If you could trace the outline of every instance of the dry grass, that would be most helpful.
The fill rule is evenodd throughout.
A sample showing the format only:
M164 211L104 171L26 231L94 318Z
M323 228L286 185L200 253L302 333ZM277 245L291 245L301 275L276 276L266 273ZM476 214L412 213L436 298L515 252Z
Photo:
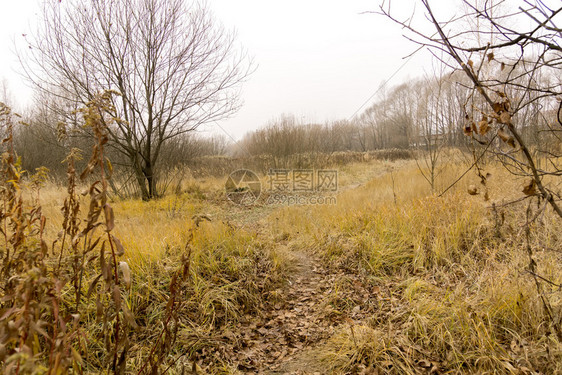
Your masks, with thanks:
M164 317L166 305L170 297L169 284L175 271L181 263L185 244L189 236L193 232L191 260L191 280L185 293L190 297L185 302L182 314L185 326L182 330L177 343L178 349L171 352L176 355L183 353L188 358L197 357L197 352L208 346L218 345L212 339L216 332L236 322L246 314L258 314L268 293L282 284L290 267L289 259L284 249L279 249L265 236L259 237L256 232L239 227L217 217L225 216L224 208L203 200L191 192L171 195L149 202L134 200L116 201L112 203L115 214L115 234L121 241L125 249L123 259L130 267L133 280L126 303L135 316L141 329L137 330L135 343L131 349L130 368L140 368L154 341ZM55 186L47 186L41 194L45 215L50 218L46 232L49 240L53 240L62 220L59 206L65 195ZM99 331L93 319L86 331L90 336L88 350L93 353L103 349L94 339ZM216 212L211 221L194 222L194 218L210 211ZM219 185L214 180L206 187L205 194ZM93 371L103 364L94 361L88 364Z
M41 176L25 181L12 149L12 120L10 110L2 107L0 122L7 125L6 151L2 156L2 176L0 187L2 206L2 289L4 293L0 302L0 365L6 374L49 373L161 373L184 373L184 363L194 367L199 353L212 345L220 328L237 322L243 314L258 314L268 293L280 285L287 268L287 258L266 239L221 219L194 215L213 203L203 204L205 197L199 184L189 183L186 194L180 193L147 203L133 200L109 203L104 152L107 129L101 119L111 93L103 93L82 110L86 125L91 127L97 138L83 176L90 180L82 197L78 196L77 177L73 156L68 158L68 185L66 189L52 186L36 192L42 180Z
M434 194L412 161L370 161L339 166L340 193L336 205L293 207L259 207L249 210L237 208L227 203L222 195L224 179L211 177L184 181L178 192L150 202L135 200L114 201L115 225L113 232L126 249L122 258L131 268L132 284L123 297L139 326L132 338L127 367L138 370L149 355L153 343L157 340L171 295L169 286L178 267L184 260L186 242L190 242L190 278L183 291L187 297L182 306L178 338L167 359L182 357L178 364L194 360L209 348L219 348L223 339L217 334L248 316L259 316L268 297L274 294L294 267L294 257L287 253L288 246L316 253L329 268L362 277L370 291L369 300L378 308L359 318L349 318L357 302L338 292L350 288L357 278L335 280L332 298L319 302L336 307L340 316L348 316L330 339L315 348L313 358L328 373L357 373L371 368L374 373L533 373L562 373L562 345L554 334L532 278L526 271L529 261L525 246L524 215L526 201L504 208L501 203L518 198L524 181L515 180L497 166L488 165L485 170L491 174L487 187L490 201L483 200L485 189L473 173L469 173L441 198ZM562 282L560 237L558 220L545 213L532 227L531 246L541 275L558 284ZM89 301L82 320L86 336L81 347L85 371L94 373L104 366L98 354L104 350L93 301ZM44 234L49 244L55 239L63 219L60 208L65 197L60 187L49 185L41 190L43 213L48 219ZM444 166L436 185L437 191L445 190L463 170L462 164L457 161ZM544 294L552 305L555 320L561 318L562 299L559 289L543 284ZM236 373L236 364L225 362L207 370L213 373ZM481 193L472 197L465 192L470 185L477 185ZM210 214L212 220L197 222L197 215ZM175 366L169 373L181 373L181 367ZM87 206L87 198L81 198L82 208ZM97 275L87 275L88 282Z
M515 181L500 168L491 165L486 168L492 175L488 183L489 201L483 200L483 193L473 197L466 193L467 186L478 183L478 178L470 174L442 197L433 196L415 168L406 164L401 169L374 179L364 186L341 194L337 206L288 208L277 214L278 229L321 256L333 267L364 275L382 293L374 292L371 298L378 299L380 309L374 313L370 322L362 321L340 327L339 332L315 352L329 371L353 372L371 365L386 373L422 373L426 371L472 373L526 373L535 370L544 373L562 373L562 345L554 335L531 276L525 271L529 261L525 246L523 227L525 203L500 209L496 215L490 207L520 196L521 181ZM541 274L557 284L561 281L559 220L548 214L541 218L541 224L533 226L533 251ZM556 288L545 285L545 293L554 308L555 320L562 317L561 294ZM439 186L447 186L460 171L459 167L449 166L441 176Z

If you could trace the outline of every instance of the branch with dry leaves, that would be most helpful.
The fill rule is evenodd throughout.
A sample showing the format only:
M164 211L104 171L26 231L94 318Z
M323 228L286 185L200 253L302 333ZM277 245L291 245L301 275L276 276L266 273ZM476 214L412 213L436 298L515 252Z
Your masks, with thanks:
M428 0L420 0L425 9L425 15L434 27L436 33L432 35L423 34L413 26L412 17L402 22L391 13L391 7L381 6L381 13L399 24L413 35L412 39L421 45L437 49L449 55L472 84L479 98L473 97L472 108L482 115L480 120L476 120L467 113L474 111L466 109L465 134L492 151L500 160L509 159L518 167L518 171L529 179L522 193L529 195L534 195L546 201L557 215L562 219L562 210L556 198L557 193L551 189L545 178L549 176L556 177L561 173L558 163L552 162L549 170L538 168L536 158L537 152L533 152L523 131L552 138L553 145L548 149L540 142L534 145L543 154L551 154L551 160L561 157L560 152L556 148L556 134L549 125L543 129L529 124L517 124L518 114L530 106L539 103L543 107L552 106L552 117L559 121L560 105L556 100L560 92L555 91L555 86L548 83L546 78L541 80L542 75L549 76L556 73L562 66L554 59L548 59L548 53L559 48L557 43L561 33L553 33L553 27L546 28L556 14L562 11L562 7L544 12L539 3L533 4L526 2L529 8L520 10L517 16L539 17L544 17L531 32L523 32L509 31L518 35L508 43L493 42L477 47L466 47L468 38L477 44L485 33L478 29L462 33L463 47L453 41L461 38L451 30L459 18L453 18L443 22L437 19ZM499 39L508 37L502 22L507 16L492 16L497 10L493 2L486 3L482 9L469 2L465 2L469 10L493 26ZM526 53L525 48L529 49L538 43L545 50L538 54L534 60ZM481 53L482 57L477 65L474 61L473 53ZM514 45L520 46L520 51L503 50ZM507 146L511 151L501 151L501 143ZM499 65L499 72L490 66L494 63ZM483 76L486 69L487 76L496 75L493 80ZM507 63L498 61L500 54ZM548 37L552 42L544 42ZM490 65L484 70L484 64ZM536 16L532 12L540 12ZM496 137L500 143L495 143Z

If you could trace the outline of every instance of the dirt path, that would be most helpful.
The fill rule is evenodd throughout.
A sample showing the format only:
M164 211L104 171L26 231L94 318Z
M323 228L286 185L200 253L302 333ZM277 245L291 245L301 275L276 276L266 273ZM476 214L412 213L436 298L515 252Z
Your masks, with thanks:
M352 321L361 321L374 309L369 301L372 297L369 289L357 275L349 274L341 270L328 269L318 257L303 250L286 248L287 253L291 256L295 268L286 285L268 297L268 303L264 308L260 316L246 316L225 335L224 346L219 355L227 363L242 373L275 375L284 374L304 375L325 373L315 351L316 347L333 335L340 324ZM259 232L269 225L263 221L280 207L267 206L257 209L235 208L230 211L227 218L241 227L250 227ZM335 293L347 305L341 308L334 308ZM360 187L366 181L362 180L355 184L343 187L340 192ZM343 288L335 292L336 284ZM278 246L288 246L283 243Z
M274 374L305 374L319 372L310 363L306 363L299 357L304 349L311 347L332 334L334 328L325 316L324 302L330 290L329 274L314 256L300 251L293 251L294 261L296 265L296 269L288 284L276 297L277 302L267 309L261 317L244 322L237 328L242 334L238 342L238 348L233 348L237 355L238 370L247 373Z
M205 350L201 359L215 369L221 362L228 368L244 374L289 375L317 375L327 373L327 363L319 357L320 348L344 324L364 322L377 308L377 297L373 297L373 287L368 285L359 275L339 269L330 269L315 255L303 250L295 249L285 249L291 257L295 267L285 286L271 293L259 315L245 315L234 325L226 328L213 338L213 349Z
M237 333L228 338L229 345L224 350L229 363L234 364L240 373L277 375L282 374L307 375L326 374L325 365L319 360L316 348L333 335L339 325L353 320L360 321L365 319L366 315L373 311L368 301L370 296L357 275L347 275L342 271L328 270L315 255L299 250L289 250L294 258L295 270L286 286L277 292L269 305L265 307L261 316L247 316L231 330ZM333 303L335 294L349 303L347 311L334 309ZM335 293L336 283L344 288Z
M301 251L293 252L297 266L295 277L286 289L286 300L284 308L279 310L276 319L284 338L291 341L290 350L282 348L287 354L268 361L269 368L263 371L264 374L293 374L320 373L320 369L303 354L317 343L329 337L333 332L334 327L325 319L325 312L326 294L330 288L327 271L321 267L320 262L312 256Z

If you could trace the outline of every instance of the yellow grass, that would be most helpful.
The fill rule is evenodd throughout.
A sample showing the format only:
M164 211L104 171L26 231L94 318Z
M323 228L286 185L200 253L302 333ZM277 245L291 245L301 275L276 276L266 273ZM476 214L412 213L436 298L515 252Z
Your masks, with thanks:
M492 174L485 188L472 171L440 198L437 193L446 189L466 168L457 161L445 165L433 193L413 161L355 163L338 168L339 188L336 205L268 208L241 211L226 202L222 192L224 179L189 180L183 186L183 192L149 202L134 200L112 202L116 218L115 236L121 240L126 250L124 259L130 265L135 281L128 303L135 313L146 317L146 325L156 323L162 316L167 299L166 287L172 273L177 267L190 231L195 227L193 216L212 213L212 221L202 221L195 231L192 246L192 282L189 319L204 332L236 320L247 311L256 312L264 293L280 286L291 268L292 259L285 246L276 245L278 241L289 241L291 245L317 254L331 267L343 267L366 275L374 284L391 288L394 296L380 305L391 304L393 309L381 311L372 320L341 325L334 336L316 349L315 355L328 372L353 372L358 363L390 373L416 373L428 363L455 373L516 373L520 368L537 369L551 373L562 373L562 346L552 333L533 280L525 270L528 264L522 226L525 202L513 208L501 208L503 203L520 197L524 180L511 177L499 166L487 165L484 172ZM540 218L541 224L534 227L531 245L541 274L556 283L561 283L559 220L546 213ZM41 191L44 212L49 219L47 230L50 240L55 238L62 219L59 208L64 198L61 188L50 186ZM562 303L559 291L547 285L543 289L552 304L556 320L560 318ZM242 216L256 211L261 216L251 225L230 222L229 217ZM475 196L466 194L469 185L476 185L480 193ZM148 348L142 346L136 349L139 359ZM490 199L483 199L486 188ZM380 321L393 322L380 326Z
M404 163L399 170L386 167L386 172L358 188L340 193L337 206L309 207L291 207L274 214L281 230L298 244L314 251L335 267L358 268L377 278L379 284L397 284L395 288L401 313L389 313L382 321L395 320L391 327L355 326L355 338L350 327L344 327L316 353L326 365L326 371L352 371L358 363L368 363L390 373L415 373L421 369L419 364L434 363L435 367L470 373L511 373L521 368L539 368L552 373L562 373L562 346L551 330L532 278L525 270L528 264L522 226L525 203L509 208L499 208L497 216L491 208L520 197L524 180L514 178L498 166L487 165L484 172L491 174L487 184L489 200L484 199L485 188L474 173L470 173L442 197L433 194L415 166ZM559 218L546 213L534 229L532 246L541 274L557 284L562 280L562 271L558 268L560 251ZM441 175L437 185L443 190L463 171L458 165L449 165ZM556 320L562 316L561 293L546 284L545 294L552 304ZM472 197L466 193L470 184L478 186L480 194ZM506 218L504 224L498 223L502 210Z

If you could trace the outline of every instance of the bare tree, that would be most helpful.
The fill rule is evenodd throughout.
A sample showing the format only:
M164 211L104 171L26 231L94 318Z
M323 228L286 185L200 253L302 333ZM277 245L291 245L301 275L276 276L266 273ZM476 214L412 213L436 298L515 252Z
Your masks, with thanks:
M237 111L241 105L239 91L240 85L251 72L251 62L235 42L234 34L227 31L215 21L204 3L192 3L181 0L128 0L86 1L71 0L63 2L45 2L42 21L36 33L28 42L30 48L20 58L29 77L38 89L61 98L73 107L87 103L99 92L110 89L116 93L106 111L119 121L109 127L109 136L113 147L125 156L140 188L142 198L146 200L157 197L157 174L162 147L170 139L192 131L203 124L225 118Z
M447 113L443 110L443 106L446 102L443 92L446 83L442 77L437 77L434 81L428 77L419 89L422 95L416 111L415 124L417 139L411 146L414 146L418 151L415 158L416 164L420 172L426 181L430 184L432 191L435 191L436 179L442 171L441 158L445 144L446 133L445 124L448 122Z

